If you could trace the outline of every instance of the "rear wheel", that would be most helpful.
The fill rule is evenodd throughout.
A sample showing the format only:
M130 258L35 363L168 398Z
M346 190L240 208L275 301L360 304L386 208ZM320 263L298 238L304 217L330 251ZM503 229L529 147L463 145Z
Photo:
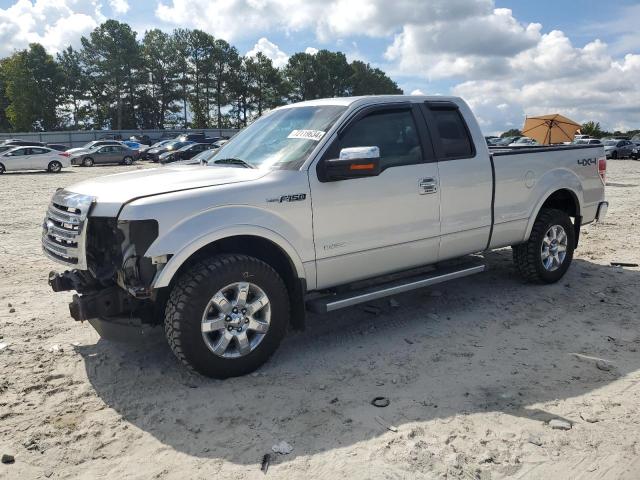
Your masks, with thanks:
M92 158L88 157L86 158L84 158L82 162L82 165L86 167L90 167L94 165L94 161Z
M129 156L126 157L125 156L122 162L123 165L129 165L133 164L133 158Z
M0 163L0 174L3 174L6 170L3 164Z
M289 302L287 289L278 273L268 264L250 256L225 254L216 256L197 263L181 276L170 294L165 313L165 331L169 345L178 359L201 374L216 378L226 378L250 373L265 363L277 348L285 334L289 319Z
M58 161L53 161L49 163L48 167L48 171L52 173L59 173L62 169L62 164Z
M616 159L618 158L618 154L617 151L613 151L611 155L611 159Z
M555 283L563 277L571 263L575 246L575 236L572 222L567 213L554 209L543 209L539 214L534 224L529 240L525 243L512 247L514 262L521 276L528 281L538 283Z

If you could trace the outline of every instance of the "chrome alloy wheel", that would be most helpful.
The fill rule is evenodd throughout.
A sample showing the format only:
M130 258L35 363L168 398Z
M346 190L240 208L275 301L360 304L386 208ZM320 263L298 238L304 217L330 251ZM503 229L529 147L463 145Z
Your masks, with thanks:
M568 237L563 227L559 225L553 225L546 232L543 239L541 249L541 258L544 268L548 271L555 271L562 265L566 257Z
M264 291L255 284L248 282L236 282L221 289L215 294L206 306L202 319L202 336L208 348L215 354L224 358L235 358L245 356L254 350L264 338L270 326L271 314L270 302Z

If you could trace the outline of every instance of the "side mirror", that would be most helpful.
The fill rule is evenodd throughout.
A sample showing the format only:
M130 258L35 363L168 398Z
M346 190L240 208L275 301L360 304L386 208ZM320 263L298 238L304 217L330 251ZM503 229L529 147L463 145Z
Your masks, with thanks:
M320 181L325 182L345 180L349 179L376 176L380 175L381 171L380 158L380 152L378 146L369 146L365 147L357 147L345 148L340 151L339 158L326 160L319 165L318 173Z

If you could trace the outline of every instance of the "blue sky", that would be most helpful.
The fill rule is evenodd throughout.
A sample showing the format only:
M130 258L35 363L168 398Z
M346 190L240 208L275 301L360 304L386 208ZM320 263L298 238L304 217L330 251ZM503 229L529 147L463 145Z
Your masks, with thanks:
M105 19L113 18L130 23L141 36L148 28L159 28L169 31L176 27L200 28L235 45L242 54L262 51L281 66L293 52L324 48L344 51L350 59L360 59L386 70L407 93L454 94L464 97L476 112L486 133L493 133L522 124L525 115L560 112L580 122L593 119L610 128L640 128L640 2L628 0L535 0L394 0L154 0L0 0L0 55L6 55L36 40L53 53L69 45L78 46L80 38Z

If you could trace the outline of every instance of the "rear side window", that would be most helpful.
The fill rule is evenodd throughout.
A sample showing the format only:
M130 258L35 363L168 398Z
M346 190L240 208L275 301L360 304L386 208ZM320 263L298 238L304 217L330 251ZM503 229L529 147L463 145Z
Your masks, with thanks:
M452 108L431 108L431 114L435 124L432 133L439 137L442 151L442 155L445 159L468 158L473 157L475 153L473 143L463 118L458 109Z
M40 148L32 148L31 150L31 154L34 155L36 155L48 153L48 150Z

